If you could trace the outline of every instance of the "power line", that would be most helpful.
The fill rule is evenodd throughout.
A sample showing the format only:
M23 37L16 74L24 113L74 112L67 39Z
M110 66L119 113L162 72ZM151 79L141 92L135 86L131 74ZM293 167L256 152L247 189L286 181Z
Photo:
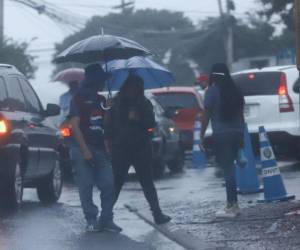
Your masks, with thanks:
M95 4L81 4L71 3L73 4L69 3L70 4L66 3L62 3L59 5L64 6L80 7L87 8L94 8L92 9L96 8L111 9L114 7L112 6L103 5Z
M75 31L76 31L84 27L85 21L77 16L75 19L75 14L54 5L46 1L21 0L10 0L16 2L36 10L39 14L43 14L47 16L54 21L59 23L62 24L67 25L73 29Z

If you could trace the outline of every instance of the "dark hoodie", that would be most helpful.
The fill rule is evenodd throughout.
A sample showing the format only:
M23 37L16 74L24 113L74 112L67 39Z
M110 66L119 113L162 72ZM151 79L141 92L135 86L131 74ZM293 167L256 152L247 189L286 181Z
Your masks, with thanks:
M114 100L112 109L107 114L105 121L105 133L107 138L111 143L113 147L117 147L123 151L130 150L138 151L139 150L148 149L151 145L151 135L148 130L156 126L152 103L144 96L143 81L136 76L130 76L122 87L120 92ZM132 85L135 89L135 93L133 98L126 97L126 88L130 87L131 89ZM134 112L137 119L129 119L129 113Z

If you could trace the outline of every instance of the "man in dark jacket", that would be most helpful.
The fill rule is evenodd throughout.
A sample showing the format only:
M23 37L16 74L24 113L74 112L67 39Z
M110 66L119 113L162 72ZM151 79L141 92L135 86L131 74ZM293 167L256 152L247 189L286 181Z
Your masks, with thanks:
M111 165L105 150L105 144L103 130L103 119L106 111L102 108L105 101L104 97L97 94L97 92L102 90L105 82L108 78L108 74L104 72L99 64L94 64L88 66L85 70L85 77L81 87L73 98L71 104L69 117L73 135L76 142L74 149L74 161L76 176L82 208L87 222L86 230L89 232L94 232L103 230L108 231L119 232L122 230L113 221L113 208L115 201L115 194L112 170ZM101 215L98 222L98 208L93 202L93 187L96 185L101 192Z
M144 95L144 85L143 81L140 77L130 74L113 103L112 109L107 113L104 126L106 138L108 140L112 158L112 163L115 180L116 192L117 197L118 197L127 176L130 166L133 165L146 198L149 204L153 214L155 222L159 224L167 223L172 219L168 216L163 214L160 208L157 193L153 182L152 165L152 151L151 136L148 131L156 126L155 121L152 104Z

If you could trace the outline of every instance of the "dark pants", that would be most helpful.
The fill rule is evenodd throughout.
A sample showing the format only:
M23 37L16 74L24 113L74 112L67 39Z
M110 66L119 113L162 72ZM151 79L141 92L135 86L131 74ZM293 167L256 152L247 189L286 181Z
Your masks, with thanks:
M75 171L75 176L76 180L79 190L79 194L82 208L86 219L88 223L96 223L98 214L98 207L94 204L93 199L93 187L96 186L101 192L100 199L101 197L101 207L102 209L100 219L103 223L111 221L113 218L113 208L115 200L115 194L112 169L110 162L104 152L91 146L88 146L91 152L96 166L89 166L83 158L82 154L80 151L79 147L73 147L73 156Z
M147 150L137 150L123 149L117 148L113 149L112 160L113 171L115 179L116 199L117 200L123 185L128 175L128 172L131 165L135 168L136 174L141 185L146 199L148 202L153 213L156 214L161 212L160 208L156 189L154 185L153 178L151 159L151 153Z
M237 188L236 179L235 166L234 161L236 160L239 148L241 147L241 139L242 135L238 133L226 133L222 134L218 134L214 135L214 139L216 158L218 165L222 167L224 174L226 186L227 202L230 203L234 203L238 201L237 194Z

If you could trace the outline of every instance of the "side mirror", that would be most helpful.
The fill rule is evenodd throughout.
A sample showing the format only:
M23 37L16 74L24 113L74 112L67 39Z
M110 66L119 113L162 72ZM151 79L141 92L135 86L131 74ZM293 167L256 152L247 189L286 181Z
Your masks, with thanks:
M60 114L60 107L58 105L54 104L47 104L47 107L45 111L45 115L48 117L52 116L56 116Z

